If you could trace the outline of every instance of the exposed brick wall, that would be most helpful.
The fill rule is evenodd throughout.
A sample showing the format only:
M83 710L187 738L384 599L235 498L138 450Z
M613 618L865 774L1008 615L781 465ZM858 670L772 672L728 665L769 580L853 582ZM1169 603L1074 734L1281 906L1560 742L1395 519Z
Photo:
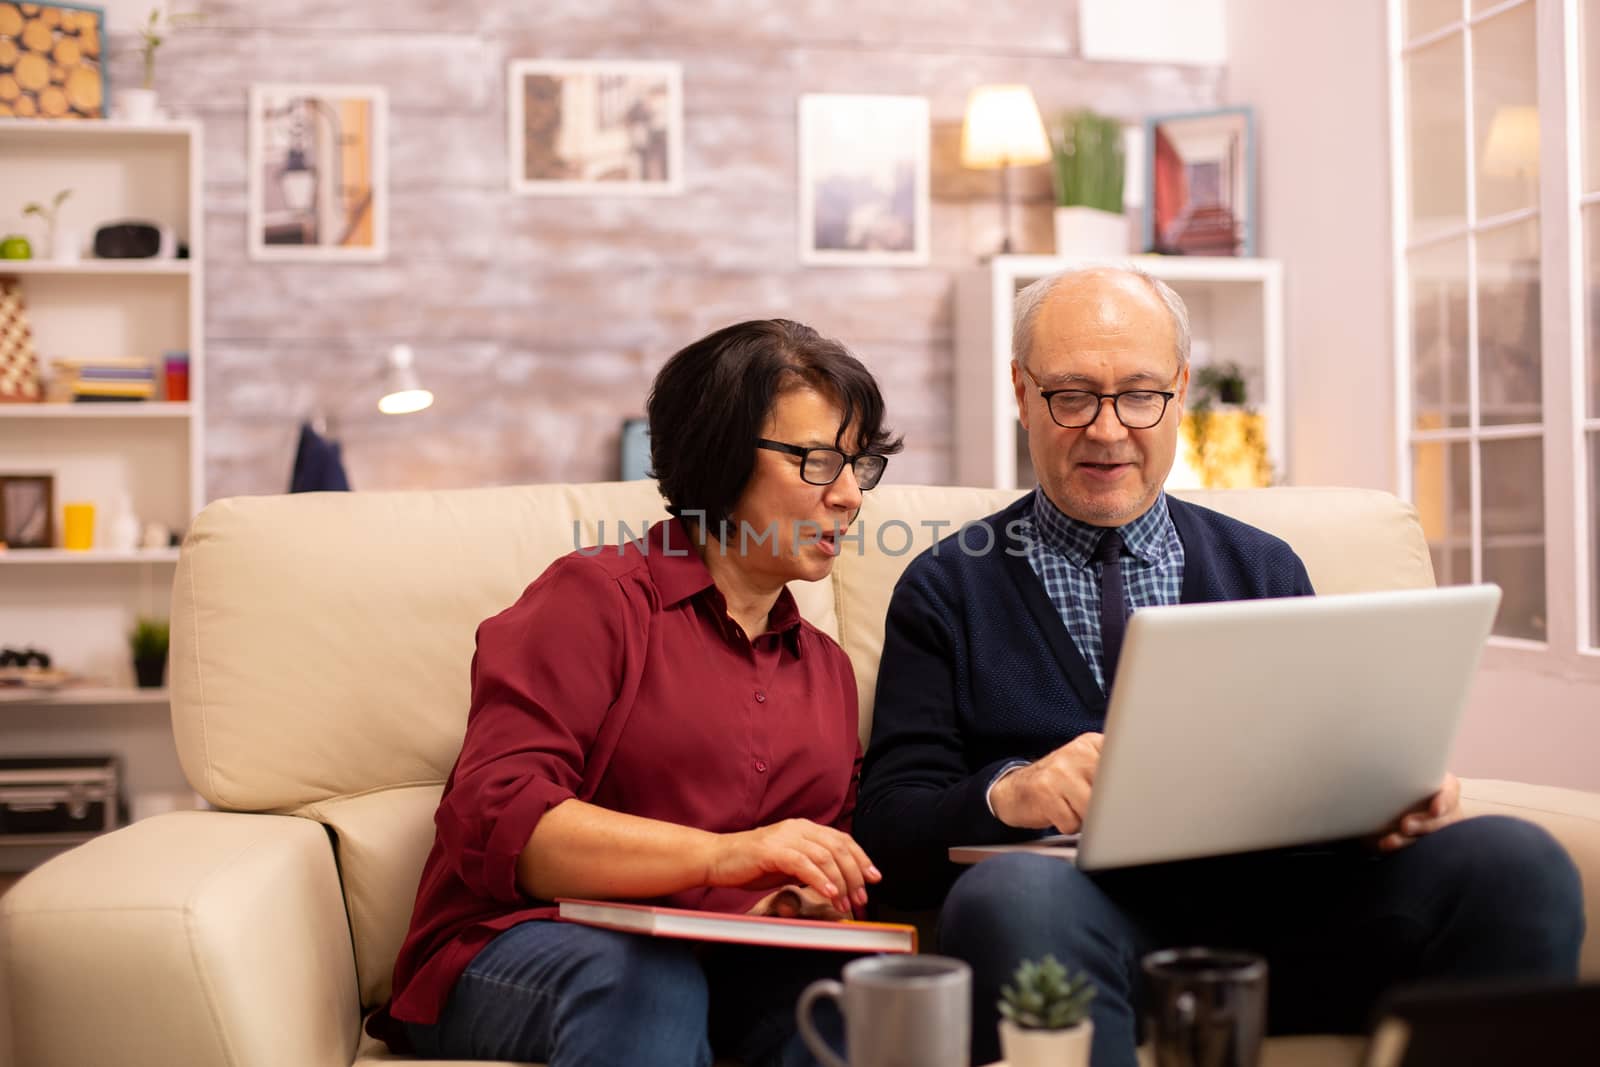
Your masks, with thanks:
M285 489L298 419L319 405L333 413L356 488L442 487L615 478L619 420L641 411L652 373L681 344L738 318L786 314L843 340L875 370L908 446L890 476L906 482L945 482L952 468L952 274L999 244L998 179L958 166L959 123L968 91L980 82L1025 81L1047 113L1082 104L1134 121L1151 112L1213 106L1221 99L1221 68L1087 62L1077 57L1075 0L1015 0L986 6L963 0L422 0L208 0L204 25L177 31L162 51L158 85L168 106L204 119L207 149L208 496L274 492ZM252 263L245 254L246 88L266 80L381 84L390 94L390 257L379 265ZM680 199L517 198L507 191L505 69L510 58L670 58L684 64L686 188ZM934 123L932 265L919 269L801 268L796 256L796 97L811 91L904 93L928 96ZM375 413L375 376L382 353L395 341L411 342L437 405L421 415L390 419ZM1020 176L1022 251L1051 251L1047 174L1043 166ZM112 69L114 84L128 85L138 66L125 50Z

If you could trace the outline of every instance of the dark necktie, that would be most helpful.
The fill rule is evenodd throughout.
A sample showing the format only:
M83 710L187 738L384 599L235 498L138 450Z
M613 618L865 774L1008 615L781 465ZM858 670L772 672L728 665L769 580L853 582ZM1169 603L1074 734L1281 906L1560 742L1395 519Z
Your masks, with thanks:
M1111 689L1126 628L1127 615L1121 559L1124 541L1117 529L1107 529L1096 548L1094 559L1101 563L1101 589L1100 612L1104 685L1107 692Z

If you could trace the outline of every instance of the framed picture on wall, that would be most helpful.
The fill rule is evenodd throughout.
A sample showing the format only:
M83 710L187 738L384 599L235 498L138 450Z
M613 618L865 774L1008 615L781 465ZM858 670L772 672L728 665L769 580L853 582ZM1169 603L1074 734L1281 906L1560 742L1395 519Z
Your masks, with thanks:
M511 192L529 196L674 195L683 189L683 122L681 65L668 61L514 60L508 68L509 166Z
M0 474L0 542L10 549L54 548L54 521L53 477L49 475Z
M1158 116L1146 120L1147 157L1142 250L1177 255L1254 256L1256 247L1255 149L1253 115L1249 108L1233 108L1196 113Z
M248 219L250 256L259 260L377 261L387 255L387 100L383 88L343 85L264 84L251 86L249 113L249 166Z
M929 259L929 180L930 134L928 101L921 97L878 95L806 94L799 101L799 252L802 263L817 265L925 265Z
M104 9L77 4L0 2L0 117L67 119L103 119L106 113Z

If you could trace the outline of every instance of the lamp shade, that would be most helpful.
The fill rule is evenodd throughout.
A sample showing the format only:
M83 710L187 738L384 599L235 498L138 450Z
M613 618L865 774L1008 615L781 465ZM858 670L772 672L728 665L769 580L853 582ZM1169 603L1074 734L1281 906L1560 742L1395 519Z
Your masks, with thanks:
M414 354L409 345L399 344L391 348L386 361L383 394L377 405L383 414L405 414L423 410L433 403L433 394L421 386L414 367Z
M975 88L968 99L962 135L961 160L963 165L972 168L994 168L1009 165L1026 166L1050 161L1050 147L1039 111L1031 90L1022 85L992 85Z
M1539 114L1536 106L1505 106L1495 110L1483 150L1481 165L1484 173L1492 177L1509 178L1537 175L1539 167Z

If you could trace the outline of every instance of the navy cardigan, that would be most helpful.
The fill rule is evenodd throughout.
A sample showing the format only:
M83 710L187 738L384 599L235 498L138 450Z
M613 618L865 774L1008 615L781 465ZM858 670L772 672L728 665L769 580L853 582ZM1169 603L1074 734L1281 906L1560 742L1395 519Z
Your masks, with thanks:
M871 743L866 754L853 833L886 877L874 895L896 908L925 908L938 905L960 868L949 863L945 853L951 845L1026 840L1038 832L1007 827L989 812L985 793L995 774L1010 760L1039 758L1083 732L1102 730L1107 701L1025 556L1018 530L1032 507L1032 494L925 550L904 572L891 599L878 678ZM1303 563L1284 541L1217 512L1168 497L1170 515L1186 553L1180 601L1187 603L1305 595L1314 592Z

